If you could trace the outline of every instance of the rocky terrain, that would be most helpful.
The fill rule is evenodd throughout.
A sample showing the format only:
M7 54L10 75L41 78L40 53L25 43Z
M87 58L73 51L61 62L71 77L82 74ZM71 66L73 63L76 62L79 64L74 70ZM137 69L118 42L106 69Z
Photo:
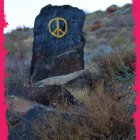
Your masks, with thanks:
M132 35L134 25L131 13L131 4L127 4L122 7L120 7L113 5L107 8L106 11L98 11L86 14L86 18L83 30L86 35L86 43L84 51L85 70L81 70L67 75L53 77L34 83L30 88L29 83L29 75L31 64L33 37L33 29L25 27L19 27L11 32L5 34L6 37L5 46L9 51L6 64L8 77L5 79L7 91L6 89L7 102L9 105L7 112L7 116L9 128L9 140L87 140L135 140L135 133L134 122L131 116L135 110L134 99L135 101L135 92L131 90L134 83L135 56L134 49L135 48Z

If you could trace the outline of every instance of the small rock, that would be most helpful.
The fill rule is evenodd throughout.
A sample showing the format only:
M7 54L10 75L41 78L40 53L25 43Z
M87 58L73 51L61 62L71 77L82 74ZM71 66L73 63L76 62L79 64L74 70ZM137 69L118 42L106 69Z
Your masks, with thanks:
M112 5L105 10L109 13L113 13L118 10L119 7L115 5Z

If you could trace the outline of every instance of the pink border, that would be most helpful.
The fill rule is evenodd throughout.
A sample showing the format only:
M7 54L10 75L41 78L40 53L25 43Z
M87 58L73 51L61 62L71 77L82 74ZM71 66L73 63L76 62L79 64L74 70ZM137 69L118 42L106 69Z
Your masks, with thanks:
M7 140L8 138L8 128L6 118L6 113L7 105L5 103L5 98L6 98L4 94L5 90L4 83L4 79L5 73L4 75L5 67L5 56L7 52L4 48L4 37L3 30L4 32L4 27L6 27L7 23L5 22L4 9L4 0L0 0L0 128L1 126L0 133L0 139L3 140Z
M136 74L135 81L134 90L136 90L136 101L135 99L136 105L136 111L133 116L135 120L136 132L136 140L140 140L140 85L139 87L140 81L140 17L139 19L140 13L140 0L132 0L133 5L132 6L132 13L134 20L134 24L135 24L134 28L133 35L135 39L134 44L135 42L136 49L135 47L136 59L136 65L135 76Z
M4 48L4 37L3 30L4 32L4 27L6 27L7 23L5 22L4 9L4 0L0 0L0 67L1 65L0 74L0 128L1 126L0 133L0 139L3 140L8 140L8 128L6 118L6 112L7 106L5 103L5 98L4 94L5 90L4 83L5 73L4 75L5 69L5 62L6 58L5 57L7 52ZM140 21L140 17L139 19L140 13L140 0L132 0L133 5L132 6L132 13L134 20L135 24L133 34L134 38L135 36L135 40L136 50L135 48L136 56L136 68L135 73L136 75L135 80L134 91L135 89L137 93L136 102L137 109L133 116L135 120L136 130L136 140L140 140L140 86L138 85L140 82L140 45L140 27L139 29Z

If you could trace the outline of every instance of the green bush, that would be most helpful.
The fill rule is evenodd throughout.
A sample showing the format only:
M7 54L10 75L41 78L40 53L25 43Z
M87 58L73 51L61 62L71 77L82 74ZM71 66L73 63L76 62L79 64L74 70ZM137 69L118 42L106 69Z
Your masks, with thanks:
M120 70L118 75L116 76L115 76L114 80L118 82L118 83L122 83L134 81L134 74L130 72L131 70L129 66L122 66L121 70Z

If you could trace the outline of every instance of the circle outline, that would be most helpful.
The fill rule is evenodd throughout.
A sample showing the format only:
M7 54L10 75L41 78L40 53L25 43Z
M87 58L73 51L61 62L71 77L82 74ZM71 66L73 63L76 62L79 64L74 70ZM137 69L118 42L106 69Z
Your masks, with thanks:
M50 32L52 36L59 38L61 38L65 36L68 30L68 26L67 22L64 18L58 17L54 18L53 18L50 20L48 25L49 31ZM54 31L52 31L51 26L51 25L53 21L56 21L57 27ZM59 21L63 21L65 24L65 31L62 30L59 25L60 25L59 22ZM58 31L62 33L62 35L58 35L57 33Z

